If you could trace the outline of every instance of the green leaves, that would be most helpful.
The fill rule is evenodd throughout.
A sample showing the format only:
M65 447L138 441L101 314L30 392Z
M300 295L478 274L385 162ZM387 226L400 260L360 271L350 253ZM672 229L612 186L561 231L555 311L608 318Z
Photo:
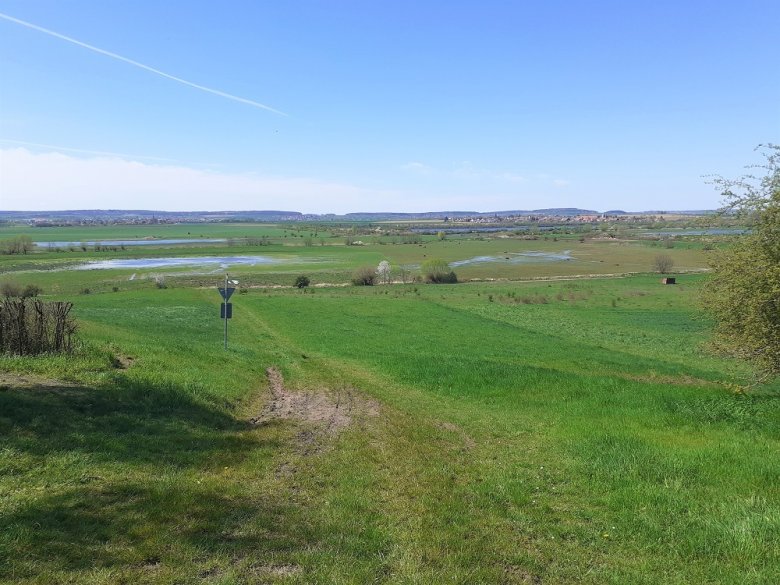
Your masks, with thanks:
M715 346L722 351L749 361L766 377L780 376L780 145L766 145L765 164L758 167L767 170L762 179L748 174L736 180L717 179L714 183L721 187L728 208L752 214L756 219L752 234L745 237L731 248L716 255L712 263L713 275L705 287L703 297L704 305L716 320L716 332Z

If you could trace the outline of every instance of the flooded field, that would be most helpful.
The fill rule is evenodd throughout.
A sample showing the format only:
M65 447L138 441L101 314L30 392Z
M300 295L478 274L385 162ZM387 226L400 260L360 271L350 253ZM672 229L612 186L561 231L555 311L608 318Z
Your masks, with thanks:
M496 263L519 264L529 263L558 262L569 261L574 259L570 254L569 249L560 253L554 253L537 251L533 251L518 253L511 253L500 256L479 256L468 259L450 262L450 266L454 268L458 267L481 264Z
M122 259L114 259L90 262L74 266L72 270L140 269L183 268L201 267L221 269L237 266L254 266L276 264L288 264L300 262L296 259L284 258L274 258L267 256L221 256L217 257L186 257Z

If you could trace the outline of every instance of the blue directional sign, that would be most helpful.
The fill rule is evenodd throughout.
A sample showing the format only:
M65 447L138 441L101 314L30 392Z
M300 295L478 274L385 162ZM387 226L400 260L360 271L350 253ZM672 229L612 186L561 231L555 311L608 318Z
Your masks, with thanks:
M226 351L228 347L228 322L232 317L232 304L228 302L230 298L236 290L235 286L229 286L232 285L238 285L238 280L229 280L229 276L226 272L224 279L224 287L216 286L223 300L220 310L220 316L224 323L224 347Z
M224 303L220 305L221 310L220 315L220 319L232 319L232 303Z
M227 302L230 298L236 289L234 288L236 287L217 287L219 292L223 299Z

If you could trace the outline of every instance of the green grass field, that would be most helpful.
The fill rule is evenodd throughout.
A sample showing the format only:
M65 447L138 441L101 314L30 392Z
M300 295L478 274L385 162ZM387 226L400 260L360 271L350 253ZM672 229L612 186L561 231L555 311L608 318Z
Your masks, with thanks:
M135 225L125 224L109 225L59 226L30 228L22 225L10 225L0 226L0 240L7 239L20 235L28 235L35 241L47 242L52 241L62 241L73 242L107 240L128 240L149 238L170 239L199 238L208 238L271 237L281 237L295 232L278 224L218 223L185 223L181 224L143 224Z
M0 358L0 582L11 583L780 583L780 418L777 383L743 394L734 392L751 379L747 367L712 355L705 346L710 325L696 309L702 275L684 275L677 286L663 286L656 275L552 281L470 282L453 285L399 284L373 287L255 288L234 296L229 349L224 351L216 281L207 288L185 287L183 279L166 289L130 283L111 293L109 282L128 282L112 271L90 275L93 292L82 295L74 272L23 272L10 275L21 282L36 279L74 302L84 346L75 357ZM559 242L449 241L410 246L296 248L303 254L328 254L345 262L322 267L322 274L346 274L352 265L388 259L411 263L423 253L451 259L512 245L556 248ZM568 243L566 250L602 250L611 264L641 263L643 244ZM523 268L512 277L566 276L561 263ZM674 248L678 265L703 263L701 249ZM269 383L268 367L283 375L285 396ZM242 278L262 278L248 268Z

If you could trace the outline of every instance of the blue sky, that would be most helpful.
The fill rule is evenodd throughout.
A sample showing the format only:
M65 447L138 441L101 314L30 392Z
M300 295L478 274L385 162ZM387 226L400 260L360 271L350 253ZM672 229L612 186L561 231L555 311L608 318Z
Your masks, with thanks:
M780 142L780 42L780 1L713 2L495 2L349 2L195 2L0 0L0 13L190 82L255 104L211 93L8 19L0 17L0 209L127 208L166 209L284 209L311 212L470 210L481 211L551 207L642 210L716 208L720 197L701 177L711 172L733 177L761 158L753 150L759 143Z

